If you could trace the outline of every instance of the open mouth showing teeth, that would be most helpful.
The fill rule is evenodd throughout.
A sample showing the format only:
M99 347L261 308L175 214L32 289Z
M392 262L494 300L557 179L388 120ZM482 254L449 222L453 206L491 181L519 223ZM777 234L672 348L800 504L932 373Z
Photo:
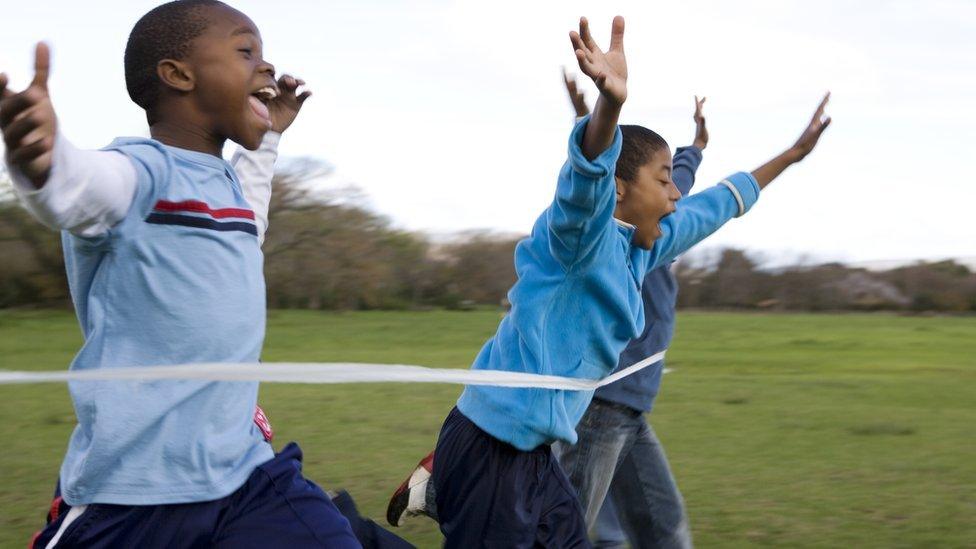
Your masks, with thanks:
M252 112L261 119L266 129L272 128L273 124L270 109L272 100L278 96L278 90L272 86L266 86L254 92L249 96L248 101Z
M278 93L277 89L271 86L267 86L260 89L251 94L264 103L268 103L277 97Z

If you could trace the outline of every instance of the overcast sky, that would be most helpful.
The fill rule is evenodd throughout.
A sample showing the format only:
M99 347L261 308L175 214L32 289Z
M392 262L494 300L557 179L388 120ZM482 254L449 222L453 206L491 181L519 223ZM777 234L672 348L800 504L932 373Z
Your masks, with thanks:
M976 1L848 1L540 2L497 0L489 2L278 2L231 2L256 22L264 38L266 56L280 71L304 76L315 94L281 144L282 155L319 157L337 166L339 180L362 187L374 207L405 228L441 232L477 227L524 233L551 199L573 115L558 72L561 65L576 67L567 34L587 14L599 42L606 47L611 16L618 13L627 17L625 45L631 77L622 122L643 124L661 133L674 148L691 142L693 94L704 95L711 138L697 183L709 186L735 170L751 170L792 143L826 89L834 93L828 112L835 120L814 153L774 182L748 217L734 221L706 242L709 246L732 245L762 252L856 261L976 256L976 175L973 161L976 125ZM30 80L33 43L43 38L53 45L52 95L65 134L79 146L100 147L118 135L145 135L144 115L126 96L122 66L123 47L132 24L157 2L128 1L88 2L18 2L5 9L0 37L0 65L18 89ZM587 85L591 103L596 89Z

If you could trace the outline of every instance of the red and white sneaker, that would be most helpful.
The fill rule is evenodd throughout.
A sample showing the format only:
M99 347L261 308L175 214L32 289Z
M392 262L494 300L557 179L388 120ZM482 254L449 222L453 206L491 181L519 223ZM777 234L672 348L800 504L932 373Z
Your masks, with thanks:
M400 526L406 517L425 515L436 520L436 516L428 508L428 499L427 494L428 488L432 488L430 482L433 466L434 453L433 451L420 461L409 477L401 484L393 494L387 507L387 521L393 526Z

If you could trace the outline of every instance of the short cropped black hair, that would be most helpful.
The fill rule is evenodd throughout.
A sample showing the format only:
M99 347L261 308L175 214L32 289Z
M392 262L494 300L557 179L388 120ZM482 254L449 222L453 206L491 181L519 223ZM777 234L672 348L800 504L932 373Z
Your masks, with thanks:
M667 142L657 133L644 127L636 125L620 125L623 138L621 151L616 164L615 175L626 181L632 182L636 180L639 169L648 162L654 154L660 150L669 148Z
M139 19L130 33L124 55L125 82L131 100L149 113L158 99L161 82L157 75L157 64L164 59L183 60L189 53L192 41L204 32L210 23L204 8L226 4L217 0L177 0L155 7Z

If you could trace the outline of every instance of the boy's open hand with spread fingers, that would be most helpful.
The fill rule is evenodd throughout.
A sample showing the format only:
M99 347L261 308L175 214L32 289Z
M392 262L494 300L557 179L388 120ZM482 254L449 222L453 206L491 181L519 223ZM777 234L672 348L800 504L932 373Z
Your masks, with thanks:
M700 99L695 95L695 112L693 116L696 126L696 132L693 145L702 151L708 145L709 136L704 116L702 111L702 107L707 98L703 97Z
M583 138L582 151L585 157L592 160L604 151L612 144L621 108L627 97L627 65L623 48L624 18L616 15L612 25L610 47L606 52L602 51L591 35L587 19L583 16L580 20L579 32L571 31L570 36L580 70L592 79L600 92L594 111Z
M591 35L586 17L580 19L579 33L571 32L570 34L579 66L583 73L592 79L601 93L601 97L615 105L621 105L625 102L627 95L627 66L623 49L624 19L618 15L613 21L610 46L606 52L602 51Z
M50 50L45 43L38 43L35 52L35 75L30 85L23 92L15 93L7 88L8 80L6 75L0 73L0 123L6 148L6 154L9 164L17 169L33 183L36 188L42 188L50 174L54 146L57 129L57 118L49 96L47 86L50 64Z
M823 114L830 97L829 91L822 99L811 120L801 135L793 145L785 151L765 164L756 169L752 173L761 189L765 188L771 181L777 177L788 167L793 164L801 161L814 149L823 133L831 122L831 118Z
M820 103L807 127L791 148L796 162L803 160L816 146L821 135L831 123L831 118L823 114L830 97L830 92L827 92Z
M305 86L305 80L287 75L283 75L277 81L278 95L267 104L272 123L272 132L283 133L294 121L307 98L311 96L311 91L305 90L298 94L298 88Z

